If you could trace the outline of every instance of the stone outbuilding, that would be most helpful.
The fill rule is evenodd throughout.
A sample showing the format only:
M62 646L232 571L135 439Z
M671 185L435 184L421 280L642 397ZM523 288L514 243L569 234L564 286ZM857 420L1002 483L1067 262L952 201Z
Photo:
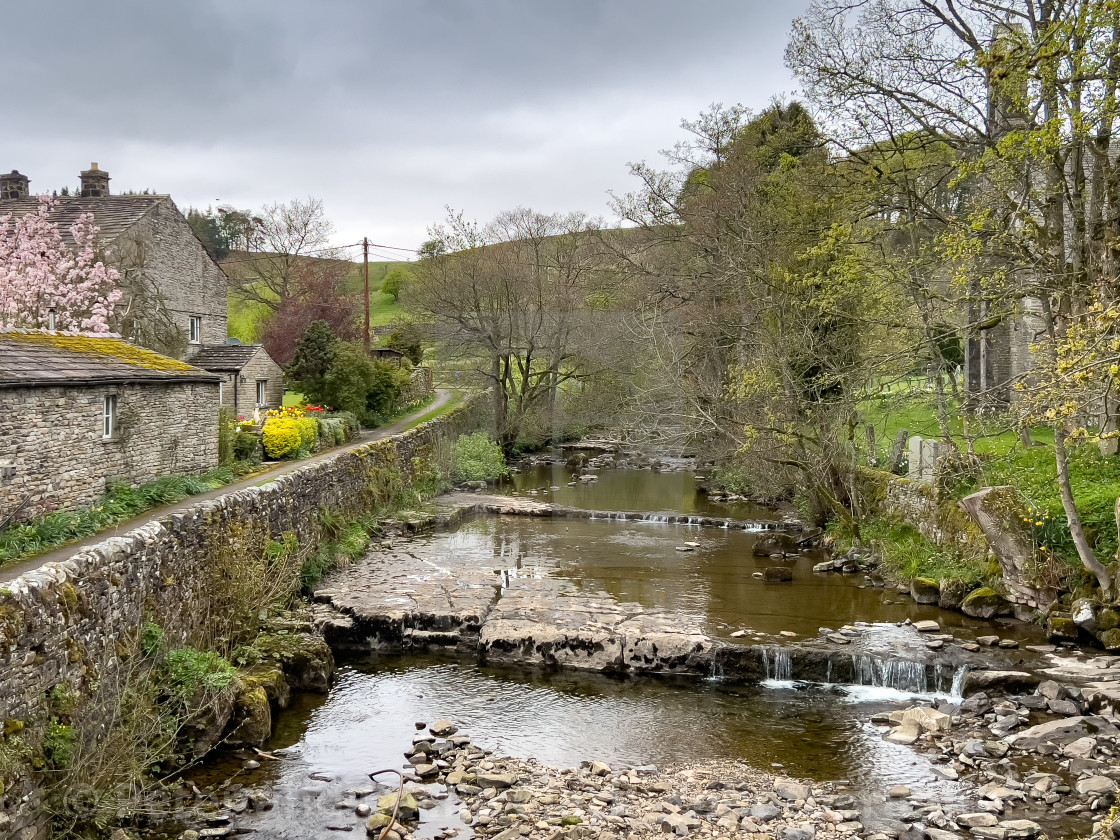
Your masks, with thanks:
M107 482L118 480L135 486L166 475L203 473L218 466L218 410L220 378L214 374L123 341L116 335L17 330L0 332L0 523L15 513L18 520L34 514L89 505L106 491Z
M96 240L108 263L120 271L123 296L114 313L111 328L136 344L184 360L203 346L224 342L228 334L228 278L207 252L169 195L153 194L110 194L110 174L95 163L80 174L80 194L56 196L48 219L58 227L66 243L73 246L70 228L81 214L91 213L100 229ZM9 213L17 217L38 211L40 199L30 193L29 177L16 170L0 175L0 217Z
M283 370L259 344L242 344L231 338L227 344L204 345L189 361L193 365L221 376L220 405L233 407L239 417L249 417L258 409L280 408L284 393Z

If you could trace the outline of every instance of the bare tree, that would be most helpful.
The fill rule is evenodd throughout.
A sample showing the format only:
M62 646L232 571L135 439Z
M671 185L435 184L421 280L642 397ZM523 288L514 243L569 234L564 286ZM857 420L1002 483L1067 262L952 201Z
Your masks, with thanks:
M266 205L254 219L254 225L247 239L251 247L246 253L234 252L223 265L231 279L236 294L244 300L261 304L274 311L294 293L301 271L307 269L310 260L342 260L342 255L328 244L335 229L327 217L321 200L309 197L305 200L295 199L289 202Z
M602 267L597 255L597 240L593 235L600 223L579 213L548 215L521 208L503 213L482 227L450 211L446 223L431 228L431 255L418 262L415 281L406 286L401 300L418 322L426 325L440 352L465 362L480 381L492 388L499 443L509 452L534 416L542 413L550 430L554 429L557 397L564 384L588 377L598 366L586 351L591 314L585 302Z

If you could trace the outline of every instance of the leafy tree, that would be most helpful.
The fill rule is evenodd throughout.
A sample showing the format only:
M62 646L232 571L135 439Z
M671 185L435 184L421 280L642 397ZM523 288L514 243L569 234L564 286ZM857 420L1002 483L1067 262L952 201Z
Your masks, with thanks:
M186 218L189 225L213 260L220 262L226 260L233 250L248 251L254 239L257 226L263 220L254 218L250 212L240 210L227 206L219 206L216 211L208 208L205 213L193 208L188 209Z
M189 208L186 216L188 224L212 259L220 262L228 257L230 250L216 216L208 210L205 214L194 208Z
M388 271L381 284L381 291L392 296L395 302L399 299L402 290L407 283L412 280L412 274L407 269L397 266Z
M408 373L389 363L371 360L360 344L338 342L333 346L331 364L323 379L323 389L319 401L336 409L352 412L367 426L376 426L398 405L402 391L408 382Z
M326 323L334 336L342 340L356 340L360 334L358 319L361 304L358 297L349 287L350 264L327 260L304 260L294 267L287 297L278 303L262 329L262 342L272 357L281 365L288 365L295 357L297 343L315 321L322 321Z
M423 357L422 335L420 330L415 324L408 322L399 322L394 327L387 339L385 346L403 353L414 365L420 364Z
M116 270L105 265L98 257L95 247L98 228L91 213L82 214L69 229L76 246L72 249L64 242L57 226L48 219L55 202L50 197L42 196L35 212L16 218L10 213L0 217L0 328L22 327L49 328L52 309L57 329L108 332L114 309L122 294L116 286L120 276Z
M642 302L631 323L640 345L654 349L636 383L644 433L663 438L670 435L741 467L757 490L776 496L800 492L811 500L817 518L851 517L856 449L849 431L857 422L857 405L863 388L892 357L887 315L896 308L848 207L849 194L824 148L820 132L800 104L777 104L753 117L741 108L716 107L685 125L697 138L672 150L673 169L661 172L643 164L633 167L643 188L617 201L619 212L638 228L620 247L633 276L631 298Z
M850 146L882 144L903 136L919 136L953 149L955 160L946 183L964 187L959 204L945 209L937 248L968 304L967 334L982 341L985 332L1029 309L1040 325L1033 373L1021 385L1030 393L1020 417L1025 426L1040 420L1052 424L1057 481L1070 531L1080 559L1107 594L1113 588L1109 575L1086 537L1070 481L1067 439L1083 430L1083 405L1071 399L1069 374L1081 368L1083 345L1109 347L1110 317L1096 317L1120 304L1115 285L1118 267L1120 167L1111 151L1120 118L1120 6L1110 0L1080 0L975 2L882 0L816 0L795 24L786 58L807 92L830 122L836 137ZM1096 380L1105 391L1112 386L1107 376Z
M327 375L334 360L334 353L337 339L329 324L321 319L311 323L297 344L293 361L284 371L291 388L303 394L306 400L312 404L322 404L325 400Z

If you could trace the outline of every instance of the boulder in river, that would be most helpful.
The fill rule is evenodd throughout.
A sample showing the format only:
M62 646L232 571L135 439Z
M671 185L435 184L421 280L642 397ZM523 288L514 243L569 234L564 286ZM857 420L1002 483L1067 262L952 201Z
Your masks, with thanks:
M968 592L968 585L959 578L949 578L940 581L938 604L942 609L959 609Z
M402 821L415 820L419 818L419 807L417 801L413 795L407 791L398 793L394 792L378 798L377 807L378 812L391 815L397 808L398 819ZM397 804L398 794L400 798L399 808Z
M940 597L940 586L937 580L931 578L917 577L911 580L910 587L910 593L915 602L919 604L938 604Z
M1012 613L1012 605L1001 595L988 587L982 587L971 592L963 599L960 610L970 617L986 619L990 619L1000 615L1006 615Z
M961 693L965 696L992 689L996 689L1007 693L1016 694L1033 692L1040 682L1041 678L1027 672L1019 671L984 670L971 671L965 676Z
M787 556L799 553L797 541L792 535L779 532L759 537L755 542L752 549L753 556Z
M1034 750L1043 744L1049 743L1062 746L1090 735L1114 736L1120 733L1106 718L1093 716L1077 716L1043 723L1009 736L1005 741L1013 747L1024 750Z
M789 568L781 567L767 567L762 572L764 581L769 582L791 582L793 577L792 572Z

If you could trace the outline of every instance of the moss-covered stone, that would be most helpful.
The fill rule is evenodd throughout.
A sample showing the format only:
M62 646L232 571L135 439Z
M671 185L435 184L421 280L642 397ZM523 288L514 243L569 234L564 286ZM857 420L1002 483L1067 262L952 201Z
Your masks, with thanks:
M271 735L272 725L271 707L265 689L259 685L243 684L236 695L234 709L234 719L236 725L231 735L231 740L256 746L262 746Z
M983 587L973 591L966 596L961 605L962 612L971 617L986 619L990 619L1000 615L1010 614L1013 610L1010 604L1002 595L987 587Z
M291 688L325 692L329 689L330 678L335 669L333 654L323 637L311 632L294 632L290 633L263 633L251 646L259 653L261 662L274 662L280 665Z
M917 577L912 580L910 586L910 594L917 604L935 604L939 602L940 596L940 585L938 581L931 578L923 577Z
M1048 639L1052 644L1077 642L1079 635L1079 629L1076 624L1069 616L1051 614L1048 620L1047 627Z
M400 793L400 803L397 807L398 793L394 792L380 797L377 803L377 811L384 814L391 815L396 808L398 819L402 821L419 819L419 809L416 798L410 793L405 791Z
M1108 650L1113 651L1120 650L1120 629L1116 628L1101 632L1096 636L1103 646Z
M940 581L938 604L942 609L959 609L969 591L968 584L958 578L948 578Z
M1120 627L1120 611L1110 607L1104 607L1097 614L1097 628L1099 632L1105 632Z

